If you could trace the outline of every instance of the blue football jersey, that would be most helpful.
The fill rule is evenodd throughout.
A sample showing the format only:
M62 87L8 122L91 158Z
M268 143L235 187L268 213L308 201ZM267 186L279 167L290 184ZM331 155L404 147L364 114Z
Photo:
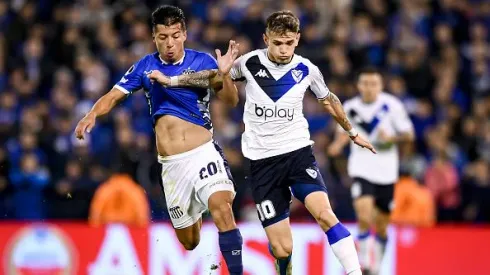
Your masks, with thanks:
M158 52L147 55L131 66L119 82L113 86L128 95L143 88L150 110L150 114L154 124L158 118L164 115L171 115L201 126L211 130L212 126L209 111L210 90L202 88L178 87L166 88L156 82L152 84L147 76L150 71L157 70L168 76L177 76L183 74L193 73L198 71L214 69L218 68L216 60L209 54L189 49L185 49L185 54L183 59L173 64L168 64L161 59Z

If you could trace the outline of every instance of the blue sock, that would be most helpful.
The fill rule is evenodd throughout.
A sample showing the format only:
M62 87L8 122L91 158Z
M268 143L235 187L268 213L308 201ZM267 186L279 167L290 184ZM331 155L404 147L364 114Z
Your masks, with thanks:
M363 232L360 231L358 234L357 239L359 240L363 240L367 239L370 235L370 231L368 230Z
M243 242L241 234L239 229L234 229L229 231L223 232L219 232L219 244L221 252L224 258L228 268L230 275L243 275L242 252L242 246Z
M349 231L344 227L342 223L339 222L328 230L329 231L326 231L327 238L331 246L333 245L342 239L343 239L351 235Z
M271 244L269 242L269 246L268 246L270 254L275 258L278 260L279 267L279 271L280 271L279 275L286 275L287 268L291 260L292 255L289 255L287 258L277 259L274 255Z

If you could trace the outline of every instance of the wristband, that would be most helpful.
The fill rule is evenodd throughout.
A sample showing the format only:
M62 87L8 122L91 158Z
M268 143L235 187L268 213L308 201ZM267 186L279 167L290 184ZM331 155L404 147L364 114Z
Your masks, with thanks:
M174 76L170 77L170 86L174 87L178 86L178 76Z
M351 130L347 131L349 135L349 137L354 138L358 136L358 132L353 128Z

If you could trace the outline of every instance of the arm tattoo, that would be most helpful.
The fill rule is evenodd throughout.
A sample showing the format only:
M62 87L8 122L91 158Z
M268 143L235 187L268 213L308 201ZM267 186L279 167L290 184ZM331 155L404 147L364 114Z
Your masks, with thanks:
M349 120L346 115L341 102L339 99L334 93L330 92L326 99L331 105L332 108L334 112L332 115L337 122L341 125L344 130L348 131L352 129L352 126Z
M179 75L178 78L178 86L185 87L186 87L209 88L211 83L211 79L215 77L217 73L217 72L216 68L215 70L207 70L196 72L197 73Z

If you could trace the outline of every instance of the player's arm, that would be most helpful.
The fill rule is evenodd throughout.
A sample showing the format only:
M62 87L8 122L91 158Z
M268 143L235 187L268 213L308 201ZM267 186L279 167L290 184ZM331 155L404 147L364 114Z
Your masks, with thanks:
M207 69L195 73L169 77L158 71L152 71L148 76L152 81L156 81L164 86L171 87L186 87L209 88L213 89L217 97L233 107L236 106L239 100L238 91L232 79L234 63L239 53L239 44L232 40L231 39L226 55L221 55L221 50L216 50L217 60L217 65L218 69Z
M79 139L84 139L84 135L86 132L89 133L95 125L97 118L110 112L120 101L126 97L124 93L116 88L113 88L106 94L97 100L97 101L92 108L79 122L75 130L76 137Z
M143 66L144 62L141 60L130 67L130 68L116 85L106 94L97 100L97 101L92 108L79 122L75 130L76 137L79 139L84 139L84 134L89 133L95 125L97 118L110 112L116 105L133 92L141 89L142 85Z
M348 119L341 102L337 96L329 90L324 81L322 74L316 66L312 66L312 82L310 87L311 89L325 109L349 135L350 139L356 144L361 147L366 148L375 153L376 152L373 146L367 141L362 138L353 127Z

